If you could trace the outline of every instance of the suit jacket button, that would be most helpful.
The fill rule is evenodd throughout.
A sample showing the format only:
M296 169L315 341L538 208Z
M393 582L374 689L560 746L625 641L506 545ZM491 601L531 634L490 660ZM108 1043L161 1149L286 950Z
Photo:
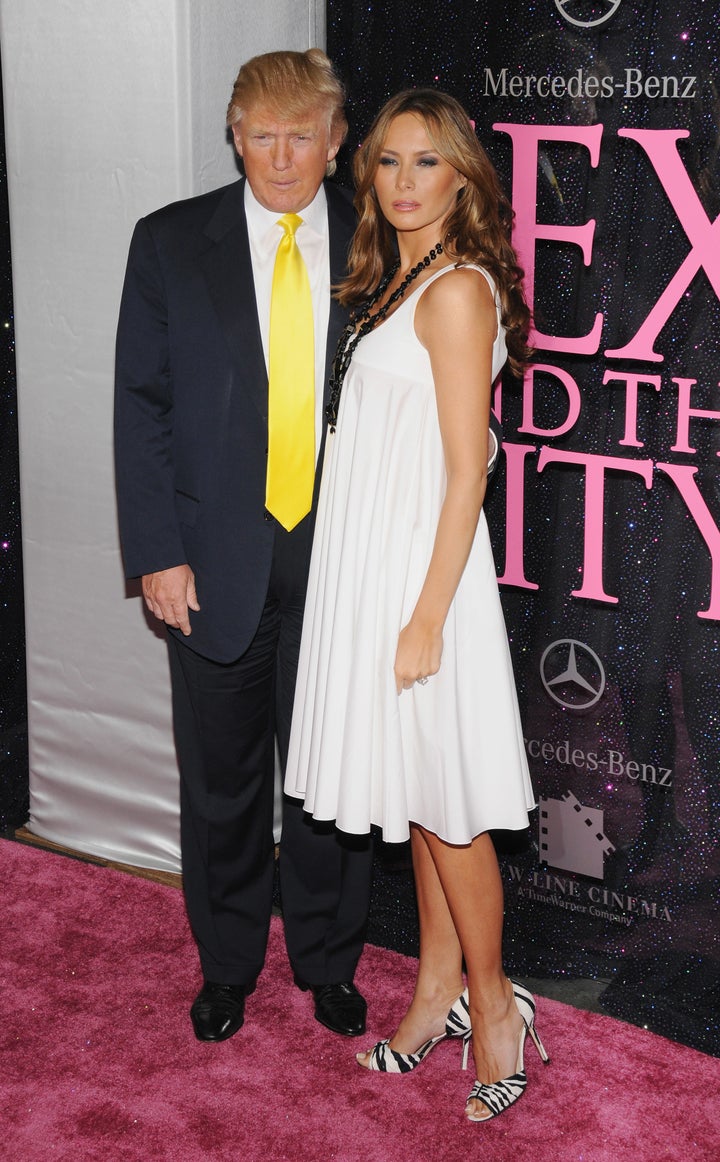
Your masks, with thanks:
M264 519L266 522L270 522L274 519L271 513L266 509L264 511Z

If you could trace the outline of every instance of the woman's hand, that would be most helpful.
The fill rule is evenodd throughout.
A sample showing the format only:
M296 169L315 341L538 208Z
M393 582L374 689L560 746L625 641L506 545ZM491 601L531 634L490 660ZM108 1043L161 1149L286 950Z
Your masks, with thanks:
M397 693L401 694L402 690L411 688L416 681L423 684L428 677L437 673L440 667L443 644L442 630L428 626L423 626L414 615L400 633L394 667Z

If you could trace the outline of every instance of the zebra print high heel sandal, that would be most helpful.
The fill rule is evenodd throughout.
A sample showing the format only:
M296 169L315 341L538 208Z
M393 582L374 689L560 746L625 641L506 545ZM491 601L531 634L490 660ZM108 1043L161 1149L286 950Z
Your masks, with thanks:
M524 1046L528 1032L544 1064L549 1064L549 1057L542 1043L535 1027L535 1017L536 1005L532 994L516 981L512 982L516 1006L523 1020L523 1027L519 1036L518 1054L515 1073L511 1076L494 1083L483 1083L476 1081L467 1099L467 1103L473 1100L481 1102L487 1109L487 1114L479 1116L466 1112L467 1119L474 1122L487 1121L505 1111L521 1097L527 1087L527 1078L524 1067Z
M470 1022L468 992L466 988L448 1012L444 1033L428 1040L413 1053L404 1054L392 1049L389 1044L390 1038L378 1042L370 1051L368 1063L359 1061L360 1054L356 1055L359 1064L371 1071L399 1074L410 1072L418 1066L438 1044L451 1038L463 1038L463 1069L467 1069L467 1060L472 1032Z

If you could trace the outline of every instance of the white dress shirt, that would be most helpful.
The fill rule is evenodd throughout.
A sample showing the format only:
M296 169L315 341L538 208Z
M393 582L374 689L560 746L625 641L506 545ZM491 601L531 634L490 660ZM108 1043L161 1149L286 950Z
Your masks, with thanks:
M297 243L308 271L313 309L315 360L315 454L317 459L324 421L323 404L325 381L325 362L330 301L329 234L325 191L322 185L312 202L298 214L303 220L296 233ZM258 202L246 180L244 197L256 301L266 368L268 364L271 289L276 252L285 230L277 223L282 214L267 209Z

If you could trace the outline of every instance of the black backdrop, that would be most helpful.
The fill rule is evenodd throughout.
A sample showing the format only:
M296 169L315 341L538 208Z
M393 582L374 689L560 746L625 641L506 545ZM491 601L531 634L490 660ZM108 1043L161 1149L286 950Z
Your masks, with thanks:
M534 297L538 372L522 387L506 382L496 400L507 435L506 462L487 504L518 683L528 751L541 809L528 843L513 852L501 836L507 901L506 960L516 972L609 979L602 1001L608 1011L710 1052L717 1052L720 999L717 906L720 775L720 490L718 486L720 399L720 270L718 161L720 105L717 83L720 39L715 5L679 0L671 13L658 2L447 3L426 0L328 0L328 51L349 86L351 133L339 170L348 181L351 156L382 100L401 88L428 85L447 89L463 101L501 175L517 212L516 239ZM413 945L407 898L390 877L381 879L376 907L399 946Z
M0 383L0 596L0 833L27 822L28 812L27 719L25 684L25 656L17 417L10 246L2 103L2 86L0 82Z

